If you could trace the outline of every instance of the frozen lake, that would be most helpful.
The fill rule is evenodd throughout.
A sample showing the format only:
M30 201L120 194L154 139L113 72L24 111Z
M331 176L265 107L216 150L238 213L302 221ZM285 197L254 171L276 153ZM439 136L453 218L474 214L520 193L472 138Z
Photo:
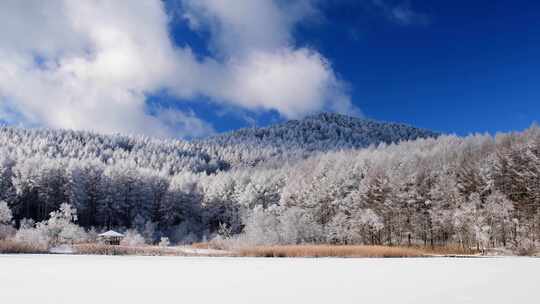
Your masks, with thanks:
M470 258L385 259L294 259L238 258L73 256L65 255L0 255L0 303L34 303L38 304L87 303L251 303L356 303L532 303L538 301L540 282L540 258Z

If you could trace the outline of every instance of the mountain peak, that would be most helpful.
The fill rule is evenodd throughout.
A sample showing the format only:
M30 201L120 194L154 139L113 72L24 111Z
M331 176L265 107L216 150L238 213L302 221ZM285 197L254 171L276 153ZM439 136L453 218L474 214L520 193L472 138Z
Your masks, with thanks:
M360 118L353 116L338 113L334 112L322 112L320 113L312 114L305 117L304 119L313 120L324 120L328 121L335 120L345 120L349 119L364 120L364 118Z
M368 119L349 116L341 114L325 112L308 116L299 120L293 120L263 128L257 127L242 129L212 137L203 141L223 145L243 145L289 149L297 149L311 151L325 151L356 148L364 148L374 144L387 143L392 143L420 138L436 137L440 134L435 132L410 126L403 124L382 122Z

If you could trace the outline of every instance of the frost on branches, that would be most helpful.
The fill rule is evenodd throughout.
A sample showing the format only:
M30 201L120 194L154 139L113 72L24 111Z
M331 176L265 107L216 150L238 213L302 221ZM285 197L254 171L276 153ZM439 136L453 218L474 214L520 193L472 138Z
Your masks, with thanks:
M497 135L441 136L404 126L349 119L335 115L321 115L264 129L249 129L197 142L162 140L116 135L107 136L86 132L0 128L0 202L0 225L19 228L16 238L63 244L84 235L77 225L93 232L111 229L130 232L126 242L158 244L163 237L172 243L186 243L214 237L222 227L227 227L228 236L257 244L331 243L338 244L435 245L457 244L478 249L505 247L526 253L539 247L540 235L540 127L534 126L523 132Z

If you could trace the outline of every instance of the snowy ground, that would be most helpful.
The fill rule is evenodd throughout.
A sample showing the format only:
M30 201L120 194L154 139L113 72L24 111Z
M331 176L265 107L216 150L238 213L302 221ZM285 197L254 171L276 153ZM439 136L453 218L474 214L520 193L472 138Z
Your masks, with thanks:
M174 257L133 257L46 255L0 255L0 303L34 303L38 304L87 303L91 304L102 303L274 303L401 303L536 303L540 297L538 293L540 266L540 258L455 258L379 259L297 259Z

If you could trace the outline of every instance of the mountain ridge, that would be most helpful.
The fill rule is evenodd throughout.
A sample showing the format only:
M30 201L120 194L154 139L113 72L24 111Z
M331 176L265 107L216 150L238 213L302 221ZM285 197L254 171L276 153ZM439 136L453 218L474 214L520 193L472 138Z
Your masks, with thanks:
M387 122L349 116L341 114L324 112L319 114L311 115L299 120L291 120L266 127L258 127L244 128L197 140L194 142L207 143L212 143L226 146L243 144L254 145L260 147L276 147L292 149L300 149L310 151L324 151L365 148L371 145L396 143L401 141L414 140L420 138L439 137L440 133L425 129L414 127L403 123Z
M174 139L161 139L145 136L114 134L107 135L88 131L83 131L10 127L0 127L0 151L7 156L13 154L15 158L29 158L38 157L96 161L106 164L127 161L133 162L137 167L163 171L173 175L183 171L202 172L209 173L237 168L265 166L270 167L278 167L284 162L295 162L320 153L350 149L359 149L383 143L389 144L421 138L438 137L438 133L401 124L380 122L331 113L322 113L299 120L293 120L263 128L246 128L204 139L193 141Z

